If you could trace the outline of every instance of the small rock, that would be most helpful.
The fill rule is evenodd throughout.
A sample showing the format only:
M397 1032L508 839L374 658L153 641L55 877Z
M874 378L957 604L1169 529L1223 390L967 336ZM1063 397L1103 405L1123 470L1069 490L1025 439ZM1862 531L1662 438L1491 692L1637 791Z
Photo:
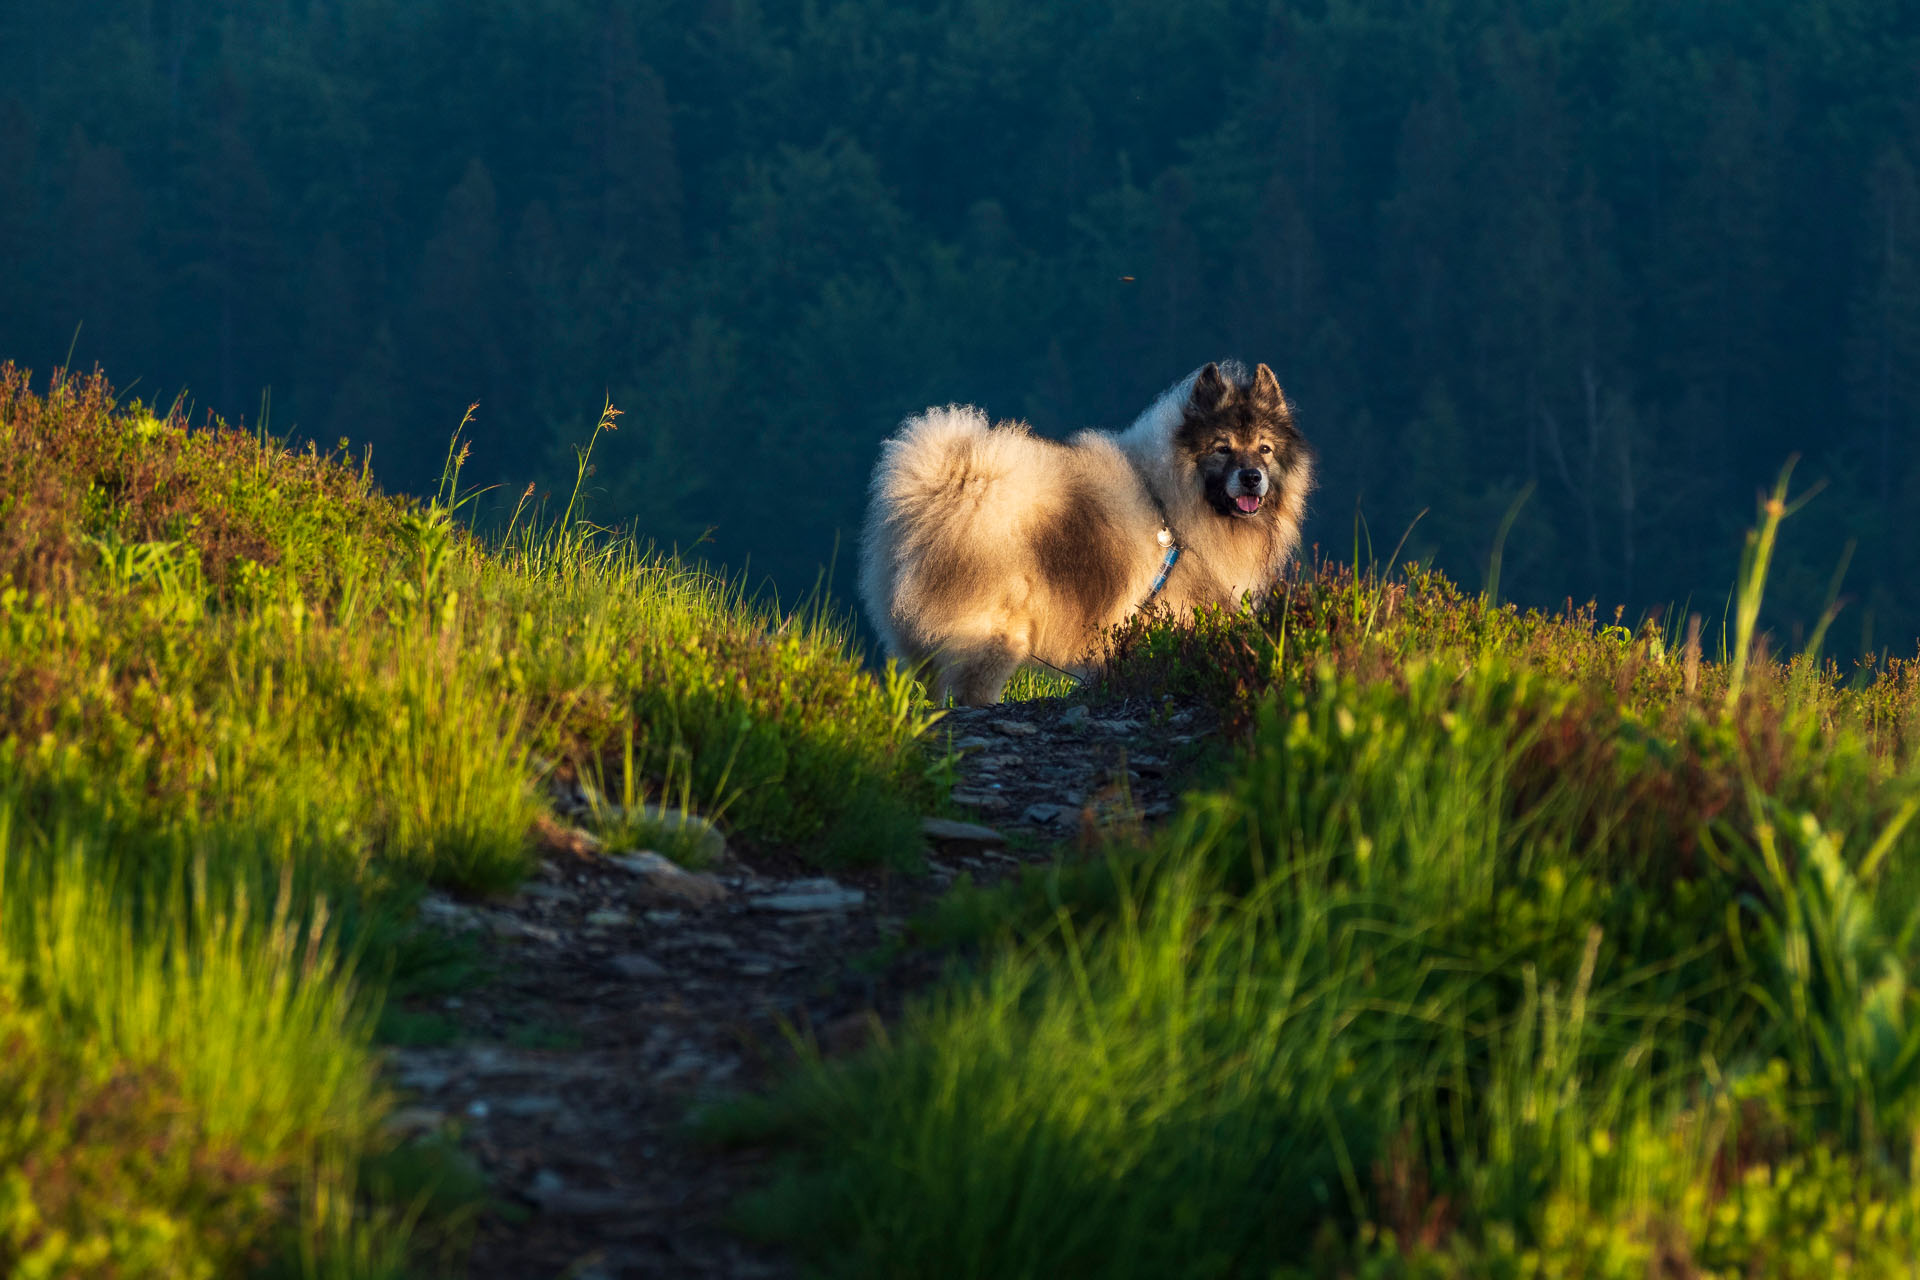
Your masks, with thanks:
M454 1073L440 1065L438 1056L419 1051L389 1050L387 1059L392 1065L396 1082L403 1088L426 1094L437 1092L452 1081Z
M500 1111L507 1115L523 1118L554 1114L562 1110L563 1104L559 1098L548 1095L528 1095L506 1100L500 1104Z
M636 980L665 979L669 972L661 965L641 953L631 952L611 956L605 962L606 966L621 977Z
M1070 708L1060 716L1059 724L1063 727L1072 728L1082 726L1089 720L1090 712L1085 705L1077 705Z
M1145 806L1141 811L1141 816L1149 818L1164 816L1172 812L1172 806L1170 802L1164 801L1158 801Z
M1140 729L1140 722L1135 720L1119 719L1091 721L1091 723L1096 727L1106 732L1116 734L1128 734L1136 732Z
M1037 803L1028 806L1022 815L1024 821L1039 825L1053 825L1060 822L1072 812L1064 806L1053 804Z
M443 928L461 930L476 928L480 923L480 913L474 908L457 902L444 894L435 892L424 895L419 904L419 912L422 919Z
M963 752L980 750L993 746L995 740L979 735L972 735L953 742L952 750Z
M1010 803L1005 797L992 792L971 789L955 788L949 794L951 800L956 804L964 807L996 812L1010 808Z
M536 1171L529 1183L527 1190L530 1197L537 1200L546 1198L565 1191L565 1180L555 1171L543 1168Z
M510 1074L515 1068L514 1062L509 1059L500 1048L493 1046L475 1046L468 1051L465 1056L467 1068L477 1074L487 1075Z
M484 1100L475 1100L469 1104L466 1110L467 1115L474 1119L486 1119L490 1112L490 1108Z
M1039 733L1039 727L1031 722L1007 719L991 721L992 728L1003 735L1013 737L1027 737Z
M704 1075L711 1065L708 1059L696 1049L690 1046L683 1046L666 1065L654 1074L654 1080L662 1082L669 1081L688 1076Z
M656 899L676 902L692 906L703 906L722 900L727 896L727 890L717 877L706 873L689 872L656 852L641 851L608 857L608 863L630 873L640 880L642 893Z
M782 967L779 961L762 953L748 952L739 952L734 959L734 970L741 975L748 977L759 977L770 976Z
M930 817L923 820L922 827L923 834L937 843L945 845L958 845L970 847L1004 845L1005 837L991 827L939 818Z
M814 878L790 881L783 892L757 896L753 900L753 905L762 910L796 914L846 910L864 903L864 891L843 887L829 878Z
M584 920L585 926L599 928L616 928L631 925L635 918L628 912L616 909L600 909L589 913Z
M560 945L561 935L557 929L530 923L510 914L496 913L487 921L491 932L499 939L536 942L548 945Z

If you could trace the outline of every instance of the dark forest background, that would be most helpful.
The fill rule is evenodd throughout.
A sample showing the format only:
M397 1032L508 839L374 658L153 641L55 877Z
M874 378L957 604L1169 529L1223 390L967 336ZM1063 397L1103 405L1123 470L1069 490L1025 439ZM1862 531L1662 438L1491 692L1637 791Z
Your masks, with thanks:
M256 422L268 386L273 430L373 444L376 471L391 487L429 487L467 403L480 401L468 478L564 485L606 394L626 414L598 451L596 515L685 547L713 531L702 553L800 592L855 529L876 443L908 411L958 398L1054 432L1126 422L1155 392L1205 359L1227 355L1273 363L1324 463L1313 534L1330 553L1350 555L1357 506L1382 557L1423 507L1408 547L1478 588L1501 516L1533 484L1507 545L1502 594L1543 604L1592 597L1631 614L1687 601L1717 623L1757 491L1793 452L1827 491L1790 524L1772 599L1777 627L1808 623L1854 538L1839 645L1911 652L1920 629L1920 445L1920 7L1898 0L1124 0L1100 6L1018 0L875 0L769 5L729 0L66 0L0 15L0 354L38 369L97 363L137 395Z

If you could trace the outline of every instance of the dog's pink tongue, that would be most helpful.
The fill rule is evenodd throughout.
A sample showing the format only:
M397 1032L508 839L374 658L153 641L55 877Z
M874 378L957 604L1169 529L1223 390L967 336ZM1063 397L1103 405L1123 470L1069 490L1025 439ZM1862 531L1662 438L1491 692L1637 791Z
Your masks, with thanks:
M1261 503L1261 499L1257 496L1249 495L1242 495L1235 498L1236 504L1241 511L1249 513L1257 511Z

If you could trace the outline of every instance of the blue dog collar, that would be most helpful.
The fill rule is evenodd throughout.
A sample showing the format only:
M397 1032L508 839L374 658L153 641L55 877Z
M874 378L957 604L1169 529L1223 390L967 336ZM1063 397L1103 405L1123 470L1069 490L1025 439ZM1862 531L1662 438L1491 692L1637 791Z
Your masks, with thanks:
M1157 541L1166 549L1160 569L1142 603L1143 608L1152 603L1164 586L1181 553L1181 549L1170 529L1164 524L1157 535Z

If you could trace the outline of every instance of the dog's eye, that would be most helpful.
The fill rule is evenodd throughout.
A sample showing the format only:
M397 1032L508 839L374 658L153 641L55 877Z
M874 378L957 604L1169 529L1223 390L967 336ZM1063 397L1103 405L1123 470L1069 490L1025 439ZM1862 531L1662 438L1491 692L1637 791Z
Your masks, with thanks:
M1271 447L1263 443L1259 448L1259 453L1263 455L1270 455L1272 451Z
M1214 446L1214 452L1223 455L1230 454L1232 450L1230 445L1223 443Z

